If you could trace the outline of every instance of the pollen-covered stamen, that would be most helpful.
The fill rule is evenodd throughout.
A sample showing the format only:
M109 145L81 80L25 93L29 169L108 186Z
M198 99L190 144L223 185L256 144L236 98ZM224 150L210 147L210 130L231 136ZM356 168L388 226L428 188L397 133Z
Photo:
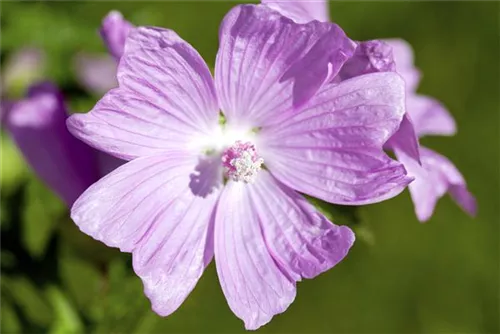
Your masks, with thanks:
M222 162L226 176L235 181L242 181L246 183L252 183L254 180L264 161L257 153L254 145L249 142L236 141L233 145L225 149L222 155Z

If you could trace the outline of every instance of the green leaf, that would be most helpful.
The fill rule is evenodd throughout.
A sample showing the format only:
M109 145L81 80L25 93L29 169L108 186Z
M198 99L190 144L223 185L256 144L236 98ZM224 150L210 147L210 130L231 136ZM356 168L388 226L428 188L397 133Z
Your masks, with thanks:
M354 206L345 206L337 205L326 202L319 199L315 198L305 195L306 199L320 211L324 215L331 221L338 225L347 225L351 226L356 225L360 223L360 218L358 212L358 207Z
M101 304L101 308L102 316L95 332L102 333L117 332L115 333L130 332L136 332L132 330L138 325L145 326L141 321L146 313L151 311L150 304L146 297L144 296L142 282L126 264L125 260L131 255L124 253L122 257L113 261L108 268L109 278L106 297Z
M93 108L96 103L97 102L95 98L80 97L76 97L68 101L69 105L69 110L70 110L74 113L86 113Z
M1 307L0 311L1 319L1 333L21 333L21 325L17 315L12 305L6 298L1 298Z
M67 246L81 258L97 264L100 266L106 266L113 259L118 256L122 255L118 249L109 247L101 242L94 239L81 231L74 222L70 218L68 214L62 217L58 230L58 234L65 243L65 247Z
M54 231L60 218L66 210L65 206L62 201L37 179L33 178L27 185L25 193L25 209L22 215L22 241L25 247L33 257L41 257L44 255L48 242Z
M2 132L0 140L0 149L2 157L0 162L1 166L1 181L2 195L9 194L18 187L21 182L25 179L28 174L28 169L20 152L15 144L5 132Z
M15 266L17 262L15 255L11 252L7 250L2 250L0 256L1 254L0 260L1 258L1 264L2 268L11 268Z
M34 323L41 326L48 326L51 322L53 318L53 313L49 303L46 301L45 297L26 277L18 276L8 276L2 275L1 285L2 287L2 293L8 294L14 303L19 306L25 316Z
M306 199L331 221L338 225L348 225L354 232L357 239L362 241L371 246L375 244L375 237L370 227L366 222L362 223L363 219L360 208L355 206L345 206L332 204L309 196L305 195Z
M11 212L10 210L12 209L4 199L2 198L0 202L0 213L1 211L0 223L1 229L9 229L11 226L11 221L10 216L9 218Z
M93 304L101 302L102 294L102 289L104 280L95 263L93 263L77 255L67 244L62 244L60 252L59 272L64 286L78 307L88 316L95 319L97 316L93 311Z
M47 296L53 307L55 315L55 320L52 324L49 333L53 334L80 333L84 332L83 324L78 314L77 310L75 310L66 297L56 286L50 286L46 292Z

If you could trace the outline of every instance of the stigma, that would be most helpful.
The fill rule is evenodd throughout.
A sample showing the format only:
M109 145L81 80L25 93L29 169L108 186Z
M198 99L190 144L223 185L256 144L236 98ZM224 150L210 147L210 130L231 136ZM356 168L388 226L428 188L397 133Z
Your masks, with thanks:
M242 181L246 183L253 183L258 173L262 168L264 161L257 153L254 145L249 142L244 142L237 140L233 145L228 147L223 151L221 159L224 170L225 176L229 179L236 181Z

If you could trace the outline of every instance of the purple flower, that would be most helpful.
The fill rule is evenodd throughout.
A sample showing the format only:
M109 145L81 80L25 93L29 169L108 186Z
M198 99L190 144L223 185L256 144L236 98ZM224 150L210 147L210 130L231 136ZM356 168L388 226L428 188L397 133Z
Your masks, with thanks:
M420 71L414 66L413 53L409 44L402 40L395 39L384 41L368 41L359 43L353 56L344 65L331 81L337 82L368 73L379 72L396 71L405 79L406 89L406 102L407 112L396 134L389 139L386 146L394 151L399 161L403 162L409 174L416 178L409 187L418 219L423 222L428 220L432 215L437 200L448 191L456 202L470 215L476 215L476 202L473 196L468 192L464 178L448 159L428 149L419 147L418 138L427 135L453 135L456 131L456 126L453 118L439 102L432 98L416 94L416 90L421 76ZM266 4L299 22L307 22L313 19L324 21L328 20L328 9L326 1L308 2L280 1L261 1Z
M220 28L220 43L213 79L201 55L171 30L142 26L130 32L118 70L119 87L108 92L89 113L70 116L67 123L72 133L94 147L130 161L91 186L73 205L72 218L82 231L112 247L132 253L134 270L141 277L154 311L163 316L171 314L183 303L214 256L221 285L231 310L244 321L247 329L256 329L270 321L273 316L286 310L295 297L295 284L303 278L312 278L336 265L347 253L355 239L349 228L332 224L299 194L304 193L334 203L355 205L378 202L399 194L410 181L402 165L383 153L382 145L396 130L404 113L404 82L394 73L367 74L338 84L324 84L329 73L336 73L356 47L335 24L316 22L300 25L264 6L243 5L236 7L226 15Z
M55 86L49 83L40 83L32 86L29 90L26 99L10 103L5 113L3 121L5 126L27 161L40 178L49 186L67 203L70 207L78 197L106 171L109 171L111 165L117 166L117 159L97 152L71 135L66 127L67 111L61 94Z
M405 142L398 137L400 133L408 130L400 129L393 140L394 151L399 161L403 163L407 169L409 174L415 177L415 181L408 187L413 201L418 219L423 222L431 217L438 199L448 192L457 203L470 215L475 215L477 208L475 199L468 190L464 178L454 165L445 157L425 147L419 148L420 164L405 150L399 149L397 145ZM386 40L388 44L392 46L397 72L401 74L405 80L407 92L406 107L415 131L418 137L429 135L453 135L456 131L456 126L453 118L442 104L432 98L415 93L420 77L420 73L413 65L413 53L409 44L401 40Z
M74 66L77 77L82 85L95 94L100 95L117 86L116 75L116 67L124 51L125 41L128 34L133 25L124 19L121 13L112 10L103 20L101 25L100 34L111 56L98 54L79 53L74 60Z
M103 20L100 32L102 38L107 47L109 52L115 59L118 62L123 54L124 50L125 44L126 39L130 31L134 26L129 22L125 20L120 12L116 11L111 11Z

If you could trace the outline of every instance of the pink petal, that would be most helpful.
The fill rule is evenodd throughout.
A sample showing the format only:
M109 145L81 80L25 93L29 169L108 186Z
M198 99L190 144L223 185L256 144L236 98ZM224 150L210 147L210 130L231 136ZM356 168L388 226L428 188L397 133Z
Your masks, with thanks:
M4 119L6 128L37 175L63 199L70 206L84 190L98 178L98 173L96 157L92 149L71 135L66 128L65 123L67 116L67 111L62 96L56 87L48 83L43 83L31 87L26 99L11 104L7 114Z
M425 96L413 94L407 97L407 110L411 117L417 133L419 137L427 135L452 135L456 133L456 125L454 119L444 106L438 101L432 98Z
M438 199L446 193L447 186L445 180L438 174L429 172L414 159L412 157L408 156L406 152L395 149L394 152L399 161L404 164L409 176L416 178L409 186L410 194L414 204L417 217L421 222L427 221L432 215L433 211ZM423 157L421 155L421 161L423 161ZM423 150L421 146L419 150Z
M402 165L388 157L382 150L382 146L396 130L402 120L404 112L404 83L397 74L388 72L368 74L347 80L337 85L327 85L294 117L280 120L278 124L262 130L259 134L259 149L267 167L280 181L293 189L333 203L354 205L372 203L384 200L399 194L410 181Z
M325 22L329 22L329 14L328 1L324 0L295 1L286 0L261 0L262 3L279 12L283 15L288 17L299 23L306 23L313 20Z
M173 152L169 154L138 158L118 168L93 185L77 200L72 209L71 217L82 231L112 247L117 247L124 251L133 253L133 268L143 281L146 294L152 303L153 310L164 317L177 309L195 286L205 267L210 261L213 255L212 229L213 215L221 184L221 179L211 178L214 174L212 168L207 168L204 161L193 155L181 152ZM206 188L192 183L194 179L201 179Z
M280 266L293 280L298 281L302 278L312 278L333 267L346 256L355 239L353 232L347 226L337 226L331 223L326 217L321 214L298 193L279 183L268 172L263 172L258 183L247 185L250 200L253 207L253 214L261 224L266 243L274 259Z
M123 55L125 43L128 35L133 26L131 23L125 20L120 12L116 11L112 11L103 19L100 33L102 38L111 55L118 61L121 57Z
M239 182L229 181L223 191L217 209L215 227L215 254L218 276L225 296L232 311L245 322L245 328L253 330L269 322L275 314L283 313L293 301L296 293L295 286L295 281L283 273L271 255L262 230L267 222L262 222L256 207L256 203L252 200L249 189L249 185ZM255 182L260 182L264 179L259 179Z
M397 132L389 139L385 146L390 149L403 151L409 157L420 163L419 147L419 143L418 138L416 134L414 124L408 113L405 114Z
M310 99L323 83L330 72L337 73L344 62L354 51L356 44L346 37L343 31L337 25L315 21L304 25L299 25L265 6L243 5L236 7L225 16L220 29L220 46L216 61L215 72L215 82L222 109L229 123L241 123L255 127L263 126L272 121L275 116L293 113L296 108Z
M118 70L119 87L106 94L88 114L72 115L68 121L68 127L74 135L96 148L120 158L129 160L137 157L149 155L170 150L198 148L203 144L203 138L209 137L218 123L218 108L212 79L208 68L201 57L192 47L171 31L158 28L146 28L142 27L133 30L127 43L127 50L121 60Z
M420 147L420 154L422 166L415 163L415 161L403 153L395 151L397 157L405 166L408 171L408 174L415 177L415 181L408 185L418 219L422 222L429 220L433 212L438 199L442 197L448 191L458 204L468 213L473 216L476 214L476 202L474 197L468 192L464 178L454 165L445 157L425 147Z
M404 40L400 39L388 39L383 41L392 46L392 51L394 59L396 63L396 70L404 79L406 84L406 88L408 92L415 92L420 81L421 74L419 70L415 67L414 63L414 59L413 50L410 44Z
M358 43L354 56L346 61L335 79L336 82L338 82L352 78L360 75L377 72L395 72L395 64L392 53L392 49L388 44L378 40L371 40Z

